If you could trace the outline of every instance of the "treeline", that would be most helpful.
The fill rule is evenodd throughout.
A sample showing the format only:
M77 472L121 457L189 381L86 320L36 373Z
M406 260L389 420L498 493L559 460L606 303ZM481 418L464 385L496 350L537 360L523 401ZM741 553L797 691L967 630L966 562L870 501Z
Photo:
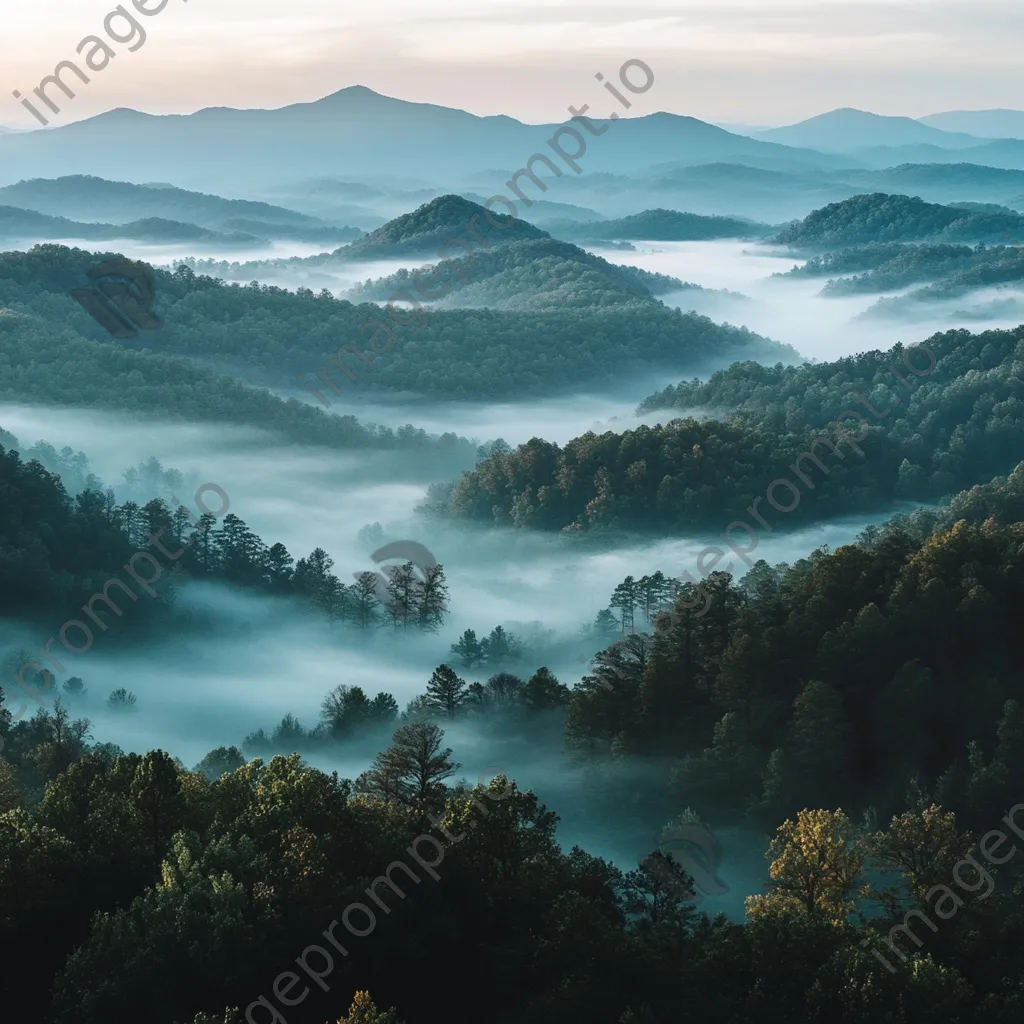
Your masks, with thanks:
M927 202L917 197L874 193L855 196L823 207L785 228L773 239L776 243L810 251L892 242L939 242L1000 243L1008 233L1015 238L1024 234L1024 219L1021 215L971 211Z
M936 517L934 532L924 533L902 519L868 532L858 544L816 553L792 566L771 567L761 560L738 584L726 573L713 572L703 585L713 596L705 615L697 615L686 583L672 612L655 616L652 633L631 633L616 645L622 654L613 667L601 663L574 688L568 707L567 740L584 757L632 755L671 761L671 783L681 806L690 806L714 822L738 813L766 826L807 807L841 807L856 813L870 809L882 819L905 809L908 791L940 804L971 829L993 825L1024 787L1024 704L1011 625L1024 604L1024 524L995 517L1020 511L1024 478L1023 463L1012 476L959 496L952 508L920 515Z
M745 514L753 496L765 494L774 481L789 480L788 488L760 506L763 514L793 523L882 507L897 499L932 501L1007 471L1015 464L1024 443L1024 407L1018 375L1024 355L1024 330L981 332L953 331L933 337L924 347L865 353L828 363L770 367L748 362L715 373L706 381L684 382L648 398L638 411L725 409L727 419L682 418L618 433L589 433L560 446L535 438L512 451L493 454L465 474L448 493L436 492L424 508L441 514L544 530L633 530L722 529Z
M363 351L367 364L348 353L344 359L359 375L356 385L334 365L327 372L341 393L350 387L406 391L438 397L485 398L548 394L572 385L619 381L623 359L638 369L719 364L731 358L798 358L795 352L741 328L716 325L708 318L669 309L660 303L531 313L481 310L393 310L393 317L374 304L357 305L303 288L294 292L255 283L244 287L198 276L182 265L173 274L154 269L157 312L165 325L125 344L151 353L109 344L109 336L67 293L83 284L88 268L110 257L47 244L25 253L0 254L0 305L45 318L46 323L7 315L7 333L0 333L4 383L24 397L112 406L118 394L122 408L168 407L192 418L280 425L310 443L325 443L336 432L358 434L362 429L350 418L321 417L316 410L277 399L167 356L184 356L206 365L213 362L252 381L295 389L307 376L319 389L315 374L347 344ZM39 365L27 357L36 348L43 356Z
M385 301L405 289L420 301L436 300L433 304L439 308L470 306L527 310L598 307L620 303L650 301L654 294L684 288L683 282L669 276L650 274L637 268L617 266L568 242L545 238L509 244L462 259L439 262L423 292L414 290L424 276L421 272L401 269L388 277L368 282L348 292L350 298Z
M867 273L849 278L829 281L821 293L828 297L891 291L924 281L943 279L956 279L986 273L1013 260L1019 266L1024 266L1018 248L1002 246L986 247L952 246L920 246L911 248Z
M442 625L449 591L441 565L417 572L412 563L384 568L385 581L375 572L362 572L354 583L346 585L332 572L333 559L319 546L297 562L282 543L267 544L232 512L219 521L211 512L197 516L183 505L173 509L162 497L141 504L131 500L117 505L112 491L84 490L72 500L58 478L36 461L22 462L18 453L0 447L0 484L6 500L0 504L0 615L36 614L45 611L55 617L88 601L141 549L192 578L209 578L282 596L295 594L322 612L331 621L365 629L381 626L434 632ZM134 602L125 609L130 617L150 618L159 602ZM172 584L169 576L157 590Z
M287 441L338 448L388 449L437 457L438 462L472 465L474 446L451 432L437 437L409 424L397 429L361 423L352 415L327 415L320 409L292 399L283 400L266 391L250 388L231 377L219 375L186 359L128 349L116 344L80 308L76 314L69 307L78 305L65 296L40 295L30 302L49 309L55 320L0 308L0 398L10 401L93 408L175 421L242 424L268 432L271 444ZM61 325L65 313L75 327ZM18 306L22 300L7 300Z
M768 226L740 218L715 215L701 215L660 208L646 210L636 214L609 220L580 223L576 228L577 233L592 239L633 239L657 241L694 241L733 238L759 238L768 232ZM561 233L567 234L564 226Z
M1021 864L1024 710L1012 627L1024 607L1024 523L996 521L991 512L1018 507L1024 488L1024 463L1011 476L964 495L943 516L969 515L921 539L895 521L856 544L773 569L761 561L740 585L718 572L707 582L717 595L708 616L689 615L685 592L671 612L654 613L653 634L632 633L603 653L568 696L566 737L574 757L589 765L642 763L647 788L671 787L678 808L694 808L713 825L745 817L771 833L769 882L741 925L696 913L693 878L657 850L627 872L577 847L563 853L555 838L557 815L502 775L470 789L437 723L472 713L456 674L440 665L428 683L421 715L407 718L354 783L309 767L296 755L247 762L237 748L218 748L190 771L160 750L139 756L89 744L89 725L59 705L22 724L0 760L0 929L10 953L0 992L19 1019L76 1024L125 1019L223 1024L270 1020L284 986L273 982L355 903L369 914L336 927L346 956L312 960L295 987L308 995L284 1018L297 1024L478 1021L481 1005L498 1024L556 1024L572 1013L600 1024L666 1024L693 1014L737 1024L775 1024L781 1016L811 1023L1009 1024L1019 1012ZM324 719L344 737L372 722L397 724L394 699L339 686L323 702ZM541 670L528 682L488 681L496 704L530 689L566 696ZM443 1001L423 999L424 986L451 967L452 949L459 949L461 982ZM27 764L46 774L46 794L28 800L16 782ZM622 775L618 800L634 802L632 776Z
M536 730L542 714L565 709L571 691L544 666L526 678L506 671L493 674L484 681L468 682L450 666L442 663L432 673L423 692L411 698L401 715L394 695L383 691L370 698L361 687L339 684L323 699L319 721L308 729L289 712L270 733L261 728L245 736L240 752L235 748L221 748L198 766L197 770L227 772L244 763L243 753L249 757L298 752L305 754L328 750L340 742L378 738L380 731L399 719L405 724L435 720L460 720L489 728L530 728L536 745L541 738Z
M990 260L980 261L968 269L951 274L942 280L903 296L879 299L863 316L869 316L913 318L921 314L923 305L962 299L979 290L1017 284L1024 281L1024 260L1021 249L1012 248ZM1007 300L1014 307L1019 305L1019 290ZM1009 315L1016 318L1017 312L1015 308ZM1000 299L993 300L997 309Z

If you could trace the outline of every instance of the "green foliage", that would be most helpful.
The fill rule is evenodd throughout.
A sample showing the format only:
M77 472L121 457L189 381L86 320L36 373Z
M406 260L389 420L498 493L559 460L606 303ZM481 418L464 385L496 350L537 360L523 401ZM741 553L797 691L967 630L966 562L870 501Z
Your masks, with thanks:
M436 308L476 307L530 311L554 311L567 308L585 309L624 303L650 302L654 294L684 288L683 282L667 276L651 274L637 268L617 266L574 245L550 238L516 242L460 259L441 261L430 274L402 269L391 275L351 290L350 298L385 301L405 289L422 302L431 297ZM412 290L421 280L426 297L420 299L421 292Z
M766 226L740 218L700 215L658 208L620 218L586 224L579 229L592 239L638 239L658 241L684 241L729 238L758 238L768 230Z
M951 242L993 242L1001 240L1004 231L1018 236L1024 232L1024 218L1019 215L971 211L926 202L917 197L874 193L854 196L814 211L802 220L787 227L773 240L777 243L814 251L854 245L894 242L940 241Z
M485 398L551 394L579 384L618 381L624 359L639 370L655 367L694 368L732 358L798 358L795 352L741 328L716 325L709 318L669 309L657 301L549 311L451 310L386 318L379 305L335 300L329 292L293 291L255 283L243 287L197 275L182 265L174 273L153 269L163 328L118 346L68 294L98 260L115 256L43 244L26 253L0 253L0 306L13 310L0 316L0 397L102 407L187 418L259 425L305 443L350 447L399 447L461 455L464 442L450 434L434 442L410 426L397 430L363 427L350 416L329 415L307 404L280 399L179 359L210 360L253 383L296 391L306 378L333 402L352 381L334 363L325 371L336 391L314 375L347 344L364 351L367 363L342 352L361 390L409 391L433 397Z

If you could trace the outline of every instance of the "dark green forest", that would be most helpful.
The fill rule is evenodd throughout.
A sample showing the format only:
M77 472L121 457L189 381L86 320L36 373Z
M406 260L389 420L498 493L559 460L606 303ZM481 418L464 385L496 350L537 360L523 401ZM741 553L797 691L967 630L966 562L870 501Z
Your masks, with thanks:
M0 615L40 617L45 611L56 622L85 602L115 575L131 583L123 568L135 551L148 550L168 574L159 589L171 588L170 600L128 605L129 619L138 613L144 622L173 604L173 588L183 579L212 579L282 597L298 595L334 623L346 623L360 629L387 626L435 631L442 624L447 592L443 569L429 569L421 580L408 564L390 573L385 601L374 573L363 572L354 585L343 584L333 572L332 557L320 547L297 561L281 543L265 543L235 514L225 510L223 519L154 497L143 504L130 500L117 505L112 490L104 490L95 476L84 480L90 486L71 498L59 474L0 445ZM122 616L108 607L100 629ZM169 558L166 548L177 549L177 557Z
M269 444L292 442L337 447L407 451L436 456L442 464L452 460L470 466L474 460L475 446L451 433L435 438L410 425L398 429L362 424L350 415L334 416L293 399L282 400L263 390L252 389L227 376L213 373L186 359L158 355L150 350L133 351L111 342L84 337L69 326L60 326L36 316L0 308L0 395L8 400L131 412L147 417L175 420L241 424L265 431ZM82 326L90 335L105 335L78 306L79 313L68 319L84 319ZM64 296L40 296L37 305L66 304Z
M299 550L251 527L273 511L200 505L193 478L150 457L108 488L83 452L0 435L0 1004L18 1024L672 1024L1018 1024L1024 1006L1024 738L1024 679L1013 625L1024 610L1024 329L940 332L926 340L814 363L755 333L668 308L655 297L697 285L613 264L512 217L488 225L477 205L449 194L303 266L437 252L476 224L486 241L437 267L366 282L350 297L218 280L183 265L153 271L159 327L116 342L69 294L106 255L50 244L0 255L0 400L122 414L141 432L156 422L235 425L245 445L329 447L370 468L330 468L354 493L306 508L301 471L276 481L299 511ZM827 279L825 295L862 294L925 283L949 296L1014 278L1024 261L994 237L1020 231L1024 218L991 203L944 206L877 193L835 203L784 229L775 242L812 257L791 275ZM660 423L517 444L379 426L270 393L333 380L341 392L483 401L577 395L653 371L675 381L638 407ZM54 206L96 198L96 217L123 196L135 221L164 216L202 231L337 230L282 208L169 189L157 213L138 213L161 189L80 178L13 188ZM451 584L444 565L382 564L386 527L367 523L357 538L381 571L361 571L307 537L346 537L365 497L394 537L387 487L424 488L416 536L446 538ZM763 238L761 224L657 210L585 227L609 238ZM757 530L775 531L861 515L855 540L774 566L756 556ZM211 733L188 718L191 766L153 740L149 715L216 715L204 690L230 682L241 691ZM101 652L56 676L45 640L60 654L71 619ZM670 561L675 543L710 533L723 539L697 557L698 579ZM580 547L617 562L594 588L563 555ZM572 619L518 622L530 599L590 609ZM221 664L236 647L252 659L228 673ZM401 293L413 308L375 305ZM413 298L424 278L433 300Z
M945 244L917 245L898 243L881 243L817 256L777 277L815 277L837 274L853 275L828 279L820 294L829 298L894 291L923 282L935 282L903 296L881 299L862 316L903 317L912 320L927 311L926 305L965 297L978 290L1016 284L1024 278L1023 250L1017 245L973 246Z
M430 201L410 213L399 216L346 246L334 251L330 256L343 260L369 260L408 255L446 257L449 253L442 251L460 236L466 241L451 253L455 256L469 248L484 247L547 237L547 233L522 220L499 210L487 211L483 206L453 194L446 194ZM323 258L311 257L315 261Z
M650 301L654 296L685 288L684 282L666 275L649 273L637 267L615 265L568 242L545 238L510 244L463 259L441 261L429 275L403 269L388 277L369 282L349 292L349 298L385 301L399 294L411 295L421 302L433 301L436 307L475 306L514 310L548 311L566 308L586 308Z
M849 246L896 242L1001 243L1008 233L1015 239L1024 235L1024 216L973 211L926 202L918 197L874 193L854 196L819 209L782 230L773 241L802 251L815 252Z
M635 239L658 241L683 241L734 238L760 238L769 232L768 226L740 218L702 215L667 209L650 209L629 216L578 225L578 233L594 240ZM573 237L564 227L560 233L565 237Z
M465 474L449 492L436 488L426 506L432 513L546 530L651 530L662 532L725 528L777 479L791 480L782 500L787 524L883 508L898 499L929 501L984 481L1014 466L1024 440L1024 383L1017 377L1024 365L1024 330L1009 331L953 331L930 338L925 348L869 352L830 363L767 367L754 363L735 364L703 381L683 382L645 400L640 411L665 410L680 418L619 433L585 434L562 447L536 438L512 451L496 453ZM761 513L779 520L776 510Z
M239 374L254 383L297 390L307 377L322 391L315 374L347 344L358 348L365 356L343 355L357 382L334 366L326 371L339 393L407 391L434 398L478 399L551 394L566 386L599 385L621 380L623 364L632 372L718 365L739 358L799 359L794 350L749 332L649 301L640 306L572 309L540 313L479 310L384 310L373 304L355 304L306 289L294 291L258 284L228 285L180 266L174 273L155 269L156 311L165 324L160 330L146 332L119 349L109 344L109 335L68 294L87 281L87 269L117 254L97 254L45 244L24 253L0 253L0 306L43 319L35 326L19 317L14 337L23 329L45 333L44 345L55 350L58 337L74 347L78 336L89 341L75 352L82 356L100 340L102 353L122 352L122 361L181 355L222 373ZM317 417L317 412L255 394L189 365L187 373L224 393L197 404L216 410L229 405L261 402L267 409L262 425L305 417L324 434L337 427ZM37 365L16 356L21 347L15 342L9 365L29 381L42 376ZM120 385L105 376L89 389L115 389ZM150 350L138 357L129 347ZM76 374L78 381L94 379L89 375Z
M570 1013L601 1024L658 1024L707 1015L734 1024L806 1023L987 1024L1018 1019L1022 978L1020 839L1024 720L1013 625L1022 600L1024 528L1015 520L1024 490L1023 465L1009 476L957 498L928 532L899 520L865 534L859 543L772 569L760 561L741 583L715 572L704 584L713 597L708 614L698 616L687 584L666 612L651 608L646 632L630 632L596 657L590 671L569 693L541 669L528 679L495 676L476 692L444 664L435 670L418 705L399 718L393 701L340 687L324 700L324 723L343 742L351 730L397 728L363 776L349 781L307 766L297 754L248 761L235 747L213 750L191 771L162 751L131 755L90 740L90 723L73 717L65 700L18 723L0 722L0 890L7 965L0 988L12 1016L69 1023L141 1019L196 1024L237 1024L242 1020L387 1024L473 1020L559 1022ZM692 878L657 850L629 872L554 839L558 813L502 775L474 786L461 780L444 729L466 716L483 716L492 731L534 714L563 722L567 756L592 768L584 802L688 815L713 827L743 819L769 832L770 880L741 925L697 911ZM630 579L615 591L614 604L642 624L643 590ZM364 904L375 924L348 933L337 924L343 907ZM451 972L456 950L458 982L433 1001L421 994ZM619 768L641 762L649 769L645 787ZM558 730L544 727L532 742L560 744Z

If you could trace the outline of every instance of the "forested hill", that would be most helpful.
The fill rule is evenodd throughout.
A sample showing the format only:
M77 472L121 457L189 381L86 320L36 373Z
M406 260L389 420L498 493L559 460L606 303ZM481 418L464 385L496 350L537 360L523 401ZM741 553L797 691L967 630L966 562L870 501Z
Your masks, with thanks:
M766 225L735 217L701 215L658 208L616 219L579 225L579 234L594 239L637 239L659 241L682 241L730 238L760 238L770 230Z
M876 193L855 196L814 211L802 220L786 227L773 241L807 251L819 251L847 246L894 242L936 241L997 243L1004 241L1006 233L1015 238L1024 238L1024 216L966 211L959 208L930 203L915 197Z
M551 237L518 242L475 254L470 258L440 262L423 291L438 296L436 307L483 307L540 311L573 308L588 308L632 302L649 302L654 295L685 288L683 281L665 275L653 274L634 267L615 265L572 244ZM385 301L407 289L414 289L424 276L403 268L394 274L351 290L348 297Z
M497 210L489 212L482 206L452 193L434 199L411 212L397 217L352 243L335 251L332 256L347 260L368 260L407 255L436 257L441 249L454 238L462 236L474 250L482 246L482 242L473 240L473 231L490 245L502 245L517 241L547 237L547 233L520 219L516 219ZM455 256L464 251L457 246L452 251Z
M748 362L717 373L706 383L681 384L647 400L641 411L663 408L700 415L703 409L724 409L728 419L679 419L620 433L586 434L561 447L536 438L509 453L494 454L458 481L449 497L435 498L427 507L449 515L548 530L624 529L660 532L718 528L750 515L744 510L776 480L788 477L800 498L784 518L785 524L880 508L897 499L931 501L1010 469L1024 448L1024 327L1014 331L948 332L928 340L937 361L933 371L917 377L905 367L901 346L886 353L871 352L826 364L771 368ZM846 449L838 456L821 446L822 470L806 459L800 476L792 467L817 436L841 437L835 422L841 415L848 436L856 439L863 456ZM905 354L916 369L928 369L931 357L921 347ZM776 492L776 503L793 506L792 489ZM892 365L909 384L905 387L888 368Z
M327 292L227 284L180 267L174 274L156 269L156 311L165 325L159 330L144 332L128 344L167 355L186 356L261 384L297 390L299 378L311 378L347 344L364 351L366 363L348 354L358 379L353 382L334 367L331 373L341 392L395 390L442 398L503 399L558 393L566 388L620 381L624 372L697 372L738 359L798 360L797 352L740 328L718 325L704 317L669 309L659 303L538 313L479 310L400 313L390 320L380 306L336 300ZM46 244L25 253L0 254L0 304L73 328L81 336L107 342L110 337L67 293L87 282L86 271L112 256Z
M266 391L247 387L234 379L208 371L185 359L126 349L116 344L86 338L69 328L0 307L0 400L98 409L177 421L239 424L265 431L266 444L289 442L340 448L374 448L415 454L422 464L425 455L439 460L435 465L474 463L475 446L453 434L432 437L409 425L398 430L361 424L351 415L331 415L294 399L283 400Z
M388 720L400 727L355 781L311 767L297 754L248 761L235 747L211 750L191 771L163 749L131 753L92 739L82 678L65 679L60 701L28 718L0 708L0 891L5 895L0 928L9 967L0 984L12 1020L83 1024L126 1022L403 1024L476 1023L484 1006L491 1024L660 1024L693 1019L735 1024L1009 1024L1019 1019L1022 864L1016 858L1024 771L1024 707L1017 630L1024 599L1023 465L1010 476L955 500L949 513L965 520L920 535L914 523L893 522L834 552L819 550L790 567L758 563L740 584L715 571L704 583L708 614L693 612L688 584L673 608L598 654L570 694L543 668L527 682L503 671L475 689L442 664L398 722L394 698L340 683L325 698L317 732L331 762L351 756L360 731L376 740ZM564 751L547 725L565 726L565 746L582 769L543 783L544 797L562 783L589 821L619 822L628 842L638 821L665 807L676 828L720 829L730 858L747 836L770 834L768 885L747 900L744 923L699 913L694 877L660 847L632 871L556 839L557 813L502 773L469 791L443 732L455 721L491 744L509 735L541 764ZM110 536L127 551L133 542L93 503L86 532L68 532L49 480L22 480L25 468L0 451L0 480L50 518L82 564ZM372 929L347 928L343 964L310 938L330 937L373 902ZM424 1001L420 995L449 971L456 951L464 975L450 997ZM296 1014L280 994L294 991L292 964L325 987L307 986ZM235 522L210 549L233 556L246 531ZM631 576L617 589L618 607L635 606L638 580ZM16 708L23 696L7 681L20 663L4 658L5 699ZM421 850L427 820L451 843ZM154 615L160 600L126 605L128 616ZM300 730L290 714L275 735L285 743ZM312 557L291 578L315 579ZM10 520L0 505L0 537ZM715 871L718 841L706 861Z

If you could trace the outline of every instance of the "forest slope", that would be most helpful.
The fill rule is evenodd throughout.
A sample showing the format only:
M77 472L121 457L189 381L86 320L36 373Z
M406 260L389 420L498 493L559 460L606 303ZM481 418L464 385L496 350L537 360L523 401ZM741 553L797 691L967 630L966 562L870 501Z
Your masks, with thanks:
M494 454L460 479L448 495L436 489L425 507L448 515L547 530L647 530L661 533L723 527L743 517L752 495L763 495L774 481L790 479L786 491L772 491L771 501L792 523L881 508L898 499L929 501L1009 470L1024 447L1024 328L973 335L962 330L934 336L924 347L867 353L825 364L768 367L748 362L717 372L706 382L681 383L647 399L640 411L665 409L684 418L614 434L584 434L563 447L535 438L512 452ZM698 418L708 409L724 410L721 419ZM828 461L815 463L809 451Z
M391 310L393 315L373 304L358 305L304 289L293 292L274 287L228 285L180 266L174 274L156 269L156 311L165 325L126 344L168 355L185 356L261 384L296 389L296 380L313 376L346 345L358 347L365 357L346 355L361 388L412 392L433 397L504 398L556 393L566 388L621 380L624 364L637 373L649 369L698 370L737 359L799 359L795 351L740 328L717 325L706 318L669 309L658 302L549 312ZM70 326L82 336L105 340L106 333L67 293L87 282L86 272L94 264L113 257L48 244L24 253L0 254L0 304ZM331 379L351 386L335 366Z

